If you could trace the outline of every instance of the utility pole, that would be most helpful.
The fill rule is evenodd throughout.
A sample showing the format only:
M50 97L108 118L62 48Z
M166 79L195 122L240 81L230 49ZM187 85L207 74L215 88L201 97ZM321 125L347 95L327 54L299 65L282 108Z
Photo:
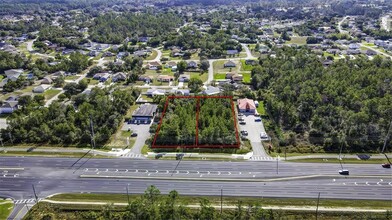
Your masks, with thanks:
M90 114L90 120L91 134L91 144L93 150L95 147L95 142L94 133L93 124L92 117Z
M318 219L318 211L320 196L320 191L318 194L317 204L316 211L316 220Z
M127 195L128 205L130 204L129 194L129 190L128 187L129 189L129 184L127 184L126 191L127 191Z
M279 160L279 154L276 158L277 164L276 171L278 175L279 173L279 162L278 164Z
M38 199L35 189L34 184L33 183L32 186L35 198L37 205L38 207Z

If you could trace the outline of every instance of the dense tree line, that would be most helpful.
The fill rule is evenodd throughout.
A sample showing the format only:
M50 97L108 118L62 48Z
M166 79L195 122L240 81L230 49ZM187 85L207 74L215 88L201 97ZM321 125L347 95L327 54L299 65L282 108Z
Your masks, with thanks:
M230 99L201 99L200 101L199 122L198 120L199 134L199 144L235 144L236 142L233 115L231 107Z
M126 38L137 39L140 37L151 37L153 36L158 38L163 36L172 31L183 22L179 16L172 13L164 13L152 14L148 13L138 14L133 13L115 14L110 13L108 14L101 15L94 19L93 23L89 30L90 37L93 41L105 43L121 44Z
M156 142L157 145L195 145L196 127L196 99L172 99L169 103L165 114L162 123Z
M306 49L296 50L285 47L277 51L277 57L261 59L261 66L255 67L252 71L252 84L257 89L261 89L265 105L275 123L285 131L291 131L291 138L287 139L278 133L281 145L297 145L296 138L314 145L323 146L325 151L338 151L341 145L346 146L348 150L353 152L370 151L375 151L381 147L385 139L388 127L392 117L392 71L391 73L392 62L377 56L371 61L366 58L360 57L355 60L339 60L327 68L322 66L321 60Z
M236 142L234 127L234 121L231 108L231 104L229 99L201 99L199 104L196 99L175 99L170 101L166 112L156 141L156 145L195 145L196 129L196 112L199 108L198 133L199 140L198 144L202 145L207 144L235 144Z
M89 95L79 95L73 104L63 104L56 102L52 103L48 108L42 106L43 102L38 102L29 96L22 96L19 101L21 109L14 112L8 120L8 125L7 129L2 130L3 139L11 143L45 143L71 145L77 144L82 145L90 144L91 138L91 127L90 120L92 121L95 134L95 140L98 145L104 144L118 128L122 121L125 114L130 106L134 103L135 97L132 93L116 90L111 93L105 90L94 88Z
M34 45L37 46L44 46L38 42L47 40L53 43L55 43L59 45L57 46L65 47L73 49L78 49L80 43L86 43L87 41L82 39L83 35L83 34L72 28L67 26L60 28L61 27L47 25L40 29L40 31L38 41L36 41Z
M231 35L226 33L225 31L219 30L215 28L211 28L207 34L200 31L194 28L184 28L181 32L181 34L174 33L166 37L164 46L167 48L171 46L177 46L183 48L184 50L191 49L201 49L200 54L201 57L218 58L226 56L226 50L236 50L241 51L242 47L238 41L231 39Z
M28 60L18 54L13 54L8 52L2 51L0 51L0 74L3 74L5 70L12 69L25 68L28 62Z

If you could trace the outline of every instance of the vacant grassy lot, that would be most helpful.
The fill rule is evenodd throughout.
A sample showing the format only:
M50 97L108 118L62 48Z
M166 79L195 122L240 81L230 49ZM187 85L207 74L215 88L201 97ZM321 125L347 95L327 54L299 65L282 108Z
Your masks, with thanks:
M207 81L208 77L208 73L204 73L202 74L195 72L190 72L189 74L191 78L196 78L200 79L204 82Z
M266 113L263 101L257 101L259 102L259 106L257 108L258 113L262 116L265 116L266 114Z
M286 44L290 44L305 45L306 43L306 39L308 38L303 36L299 36L297 37L293 36L290 41L286 42Z
M152 50L152 54L151 52L150 56L147 57L146 60L154 60L157 56L158 54L156 50Z
M243 83L250 83L251 81L251 73L241 73L243 76Z
M245 62L245 60L241 60L241 71L250 71L254 68L253 67L252 65L247 65Z
M221 79L225 79L226 75L225 73L218 73L214 74L214 79L216 80Z
M44 95L46 100L49 100L61 92L61 90L54 89L50 89L46 91L45 90Z

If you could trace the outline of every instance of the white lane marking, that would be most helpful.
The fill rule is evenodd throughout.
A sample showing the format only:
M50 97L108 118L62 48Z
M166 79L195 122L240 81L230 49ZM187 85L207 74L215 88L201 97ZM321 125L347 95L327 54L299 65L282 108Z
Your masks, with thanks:
M199 171L197 171L197 174L199 174Z
M380 185L380 182L377 182L377 185Z
M337 181L335 180L337 179L333 179L333 182Z
M256 175L253 175L254 178Z
M117 168L115 172L118 172L118 170Z
M155 173L158 173L159 171L157 169Z
M108 172L108 170L107 168L105 172Z
M358 185L357 182L354 182L355 185Z
M176 174L179 174L179 171L177 169Z
M343 183L343 185L346 185L346 183Z
M90 169L87 168L86 167L84 171L86 172Z
M202 174L199 176L202 177L204 175Z
M150 176L152 174L150 173L147 175Z
M222 172L218 171L218 175L221 175L221 173Z
M207 175L211 174L210 173L210 171L208 171Z
M150 171L146 170L145 173L148 173Z
M128 172L128 169L126 169L125 172Z
M231 172L228 172L228 175L231 175Z
M392 185L392 182L387 183L390 185Z
M243 172L239 172L239 175L243 174L241 173Z
M189 174L190 172L188 170L186 174Z
M99 170L100 169L96 168L95 172L98 172Z
M380 182L383 182L383 179L380 179Z
M140 172L136 169L135 172L136 173Z
M369 183L367 182L364 184L369 185Z
M169 174L169 170L166 170L166 174Z

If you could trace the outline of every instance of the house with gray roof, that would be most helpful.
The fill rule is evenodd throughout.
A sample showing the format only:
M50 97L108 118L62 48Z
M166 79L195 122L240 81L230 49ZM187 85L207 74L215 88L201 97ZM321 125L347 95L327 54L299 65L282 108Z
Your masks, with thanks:
M142 104L144 105L140 105L139 108L134 111L132 115L132 119L131 119L130 123L137 124L150 124L153 119L156 113L157 109L157 105L153 104Z

